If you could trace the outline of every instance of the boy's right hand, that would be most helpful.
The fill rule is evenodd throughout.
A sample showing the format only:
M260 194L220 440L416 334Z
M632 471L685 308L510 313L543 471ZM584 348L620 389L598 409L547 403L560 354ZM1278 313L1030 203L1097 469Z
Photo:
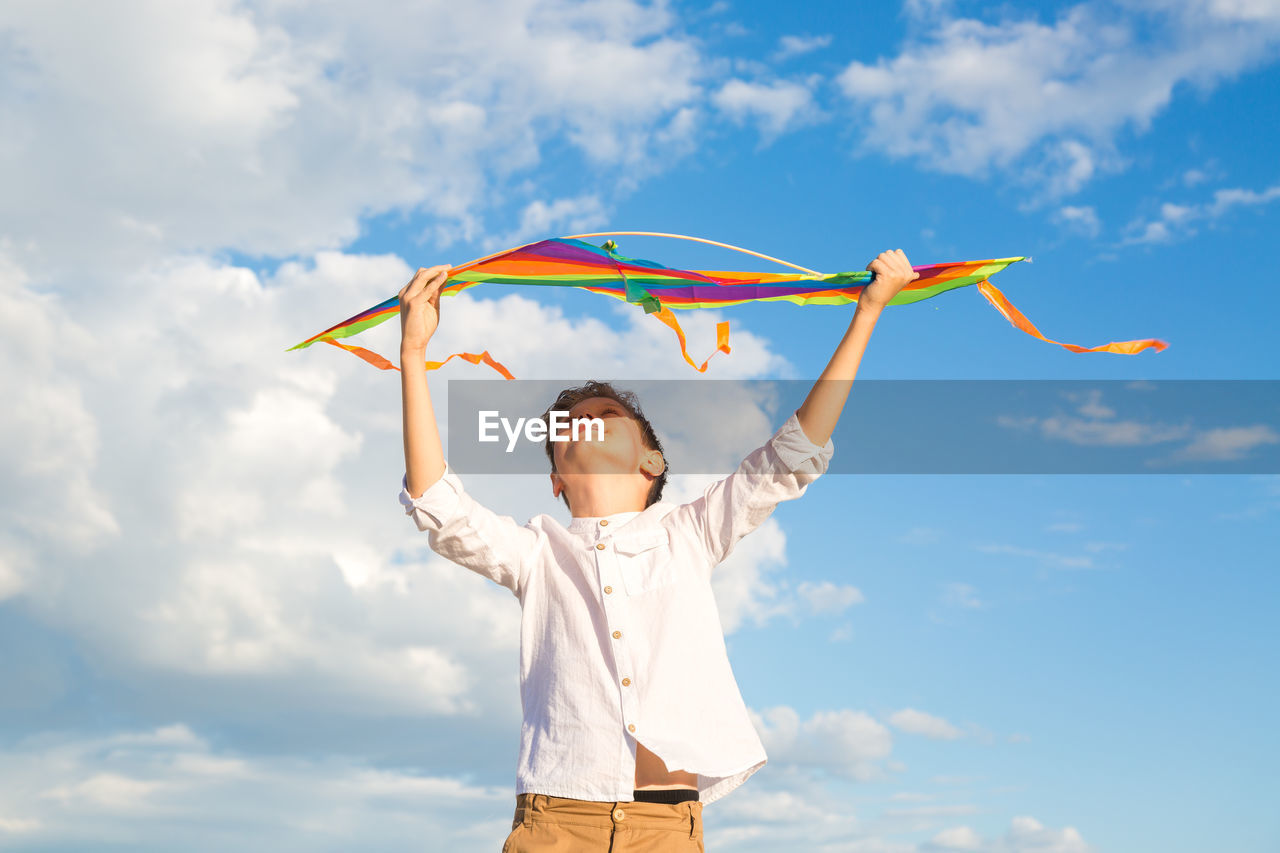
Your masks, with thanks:
M424 353L426 346L439 324L440 310L439 305L440 291L449 275L450 265L441 265L428 268L419 268L412 279L399 293L401 326L402 331L401 352Z

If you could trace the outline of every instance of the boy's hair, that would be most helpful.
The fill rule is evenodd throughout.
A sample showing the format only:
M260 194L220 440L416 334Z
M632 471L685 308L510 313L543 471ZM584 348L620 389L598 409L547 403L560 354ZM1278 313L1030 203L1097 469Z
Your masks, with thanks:
M618 403L639 426L643 443L646 449L659 451L664 457L664 469L652 482L645 505L646 509L659 501L667 479L668 468L662 446L649 420L644 416L635 393L615 388L611 383L592 380L580 386L564 389L542 416L542 420L550 425L550 412L555 411L568 411L581 401L596 397L611 399ZM544 443L544 448L554 474L556 467L549 428L548 436ZM569 507L567 491L561 491L561 497Z

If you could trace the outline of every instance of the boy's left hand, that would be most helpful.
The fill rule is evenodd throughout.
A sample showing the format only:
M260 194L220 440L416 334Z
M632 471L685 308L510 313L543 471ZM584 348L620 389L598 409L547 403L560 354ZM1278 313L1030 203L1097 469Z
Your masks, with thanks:
M859 306L883 307L909 283L919 278L919 273L914 272L906 256L901 249L881 252L866 268L876 275L871 283L864 288L858 300Z

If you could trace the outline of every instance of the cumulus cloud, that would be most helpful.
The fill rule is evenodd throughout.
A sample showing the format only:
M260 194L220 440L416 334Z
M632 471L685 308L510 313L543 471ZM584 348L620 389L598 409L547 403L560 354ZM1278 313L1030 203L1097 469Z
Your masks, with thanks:
M1009 430L1038 432L1044 439L1091 447L1136 448L1179 442L1183 444L1164 456L1143 460L1148 467L1156 467L1183 462L1225 462L1245 459L1255 449L1280 442L1280 437L1272 427L1264 423L1213 427L1197 427L1192 423L1166 423L1162 421L1118 417L1115 409L1103 403L1101 390L1094 389L1084 393L1064 393L1064 397L1072 402L1076 414L1057 413L1043 417L1000 415L995 418L996 424Z
M286 353L285 347L334 322L334 304L354 310L377 302L408 279L411 270L399 257L323 252L266 274L197 256L162 257L133 273L96 272L91 287L63 296L42 295L18 266L10 262L0 292L13 333L3 336L0 378L9 399L67 401L59 408L28 405L21 417L7 419L0 468L19 486L0 497L0 595L23 609L37 625L92 651L87 666L138 693L149 712L236 725L288 748L334 748L322 729L290 725L295 714L316 714L330 722L376 718L382 725L345 725L341 748L383 751L391 738L414 738L416 758L439 772L473 771L487 778L507 778L511 756L502 747L519 727L514 666L520 613L511 594L433 555L395 501L402 467L397 379L331 347ZM669 329L638 312L577 319L518 295L478 300L465 294L446 300L437 345L441 352L490 347L525 376L564 377L586 362L608 376L689 377ZM734 556L743 619L767 618L767 560L782 561L786 539L777 527L749 538ZM539 512L562 513L541 477L471 477L467 485L486 504L522 519ZM742 329L721 375L745 375L781 364L764 340ZM478 378L483 368L450 365L430 380L447 419L446 376ZM392 354L398 329L391 321L359 342ZM713 315L687 322L692 346L715 339ZM45 678L40 687L54 702L75 686ZM576 342L572 354L545 344L548 337Z
M783 61L790 58L819 50L828 46L832 43L832 35L807 36L795 35L782 35L779 40L779 45L773 56L775 61Z
M894 158L909 158L937 171L980 177L999 171L1031 184L1044 198L1073 194L1100 173L1121 169L1125 160L1116 141L1124 130L1144 132L1185 83L1207 89L1271 58L1280 36L1280 20L1244 2L1226 9L1226 3L1156 4L1151 27L1140 31L1135 19L1118 17L1099 3L1081 3L1065 10L1049 23L1028 16L991 22L953 16L940 4L913 4L929 7L918 36L912 37L895 56L869 63L855 60L836 78L842 92L865 122L862 151L878 150Z
M782 763L863 781L884 777L887 772L883 762L892 752L892 737L888 728L864 712L846 709L816 712L805 721L789 706L779 706L758 712L752 711L752 719L772 760Z
M891 714L888 721L893 727L905 732L922 735L934 739L952 740L961 737L961 732L953 725L944 719L913 708L905 708Z
M816 81L799 82L784 80L757 82L734 79L727 82L711 96L712 103L732 119L739 122L752 121L758 126L765 142L770 142L783 133L818 120L821 116L813 99L812 86Z
M1011 820L1009 829L1000 837L984 838L972 828L967 826L950 827L936 834L920 848L920 853L942 853L946 851L958 851L977 850L993 853L1078 853L1094 853L1095 847L1085 842L1079 831L1069 826L1058 829L1046 827L1032 816L1018 816Z
M1005 543L998 544L985 544L977 546L977 550L984 553L993 554L1003 554L1033 560L1044 565L1070 569L1086 569L1094 567L1094 560L1086 555L1075 555L1032 548Z
M1267 424L1256 424L1251 426L1216 428L1205 430L1171 456L1171 460L1208 461L1234 461L1243 459L1253 450L1262 446L1280 443L1280 435Z
M775 617L792 611L785 581L777 577L777 571L785 565L786 535L774 519L770 519L735 547L733 553L713 572L713 588L721 621L726 634L734 633L745 625L762 626Z
M1280 183L1260 191L1246 188L1223 188L1214 192L1212 200L1198 203L1179 204L1172 202L1162 202L1157 216L1149 218L1138 218L1128 224L1121 245L1172 243L1195 235L1198 224L1216 222L1237 208L1260 208L1280 199Z
M1054 221L1064 225L1067 229L1089 237L1094 237L1098 235L1101 225L1095 209L1091 206L1075 206L1067 205L1061 207L1054 216Z
M704 61L693 42L672 31L675 21L663 6L628 2L584 3L490 0L453 8L431 3L373 11L331 1L307 6L198 0L180 7L161 3L123 5L8 4L0 14L6 49L0 55L7 93L0 101L0 120L7 129L0 166L0 235L13 237L20 262L38 269L131 264L160 251L221 250L280 256L338 248L360 235L362 217L383 212L418 212L435 225L436 238L475 239L509 199L555 206L538 171L546 145L564 141L588 163L601 167L590 182L610 190L609 174L651 172L688 149L693 107L702 96ZM530 206L521 219L547 216Z
M60 553L80 554L120 536L120 522L93 481L92 472L98 462L102 441L100 427L80 386L80 378L86 367L92 374L102 341L69 315L64 298L35 290L23 269L0 253L0 364L0 392L8 402L8 414L0 422L0 475L8 486L3 502L7 522L0 534L0 543L10 555L8 569L0 569L0 600L22 587L20 569L32 537L56 542Z
M738 545L726 561L715 569L713 585L722 624L727 635L747 627L760 628L780 617L800 618L809 614L826 617L836 616L865 599L856 587L824 580L793 582L780 573L786 566L786 534L774 519L770 519ZM843 629L837 629L836 639L843 639Z
M815 583L805 581L797 586L797 593L811 611L818 614L831 613L841 613L853 604L862 603L865 599L860 590L850 585L823 581Z
M487 249L497 251L551 234L580 233L604 225L607 220L606 210L598 195L590 194L572 198L562 198L547 202L541 199L532 201L521 210L518 226L512 231L487 238L484 243Z
M92 737L52 733L18 742L0 753L0 843L69 849L110 844L146 851L174 850L221 851L232 847L297 851L342 846L383 849L404 848L429 837L457 851L493 850L504 838L510 822L493 817L509 805L510 792L500 787L484 787L337 756L322 759L251 755L214 745L210 738L180 722L148 729L116 731Z
M954 582L946 585L943 596L943 603L952 607L971 609L980 609L986 605L979 599L973 586L964 583Z
M397 381L330 347L285 354L286 346L394 292L411 273L401 257L342 252L374 215L418 216L437 250L496 231L515 241L540 230L591 228L609 214L614 193L689 151L708 97L707 62L662 3L531 1L397 7L391 15L336 4L247 4L203 0L180 7L11 4L2 10L0 167L0 384L18 409L0 425L0 472L11 487L0 500L0 600L58 642L83 651L73 662L132 703L118 711L161 723L96 735L44 731L0 753L0 834L41 845L109 842L135 849L226 849L250 840L288 851L338 837L391 848L439 837L453 850L490 849L500 837L519 712L514 667L519 611L508 593L431 554L393 501L401 469ZM666 328L636 312L589 319L515 295L493 298L449 298L437 343L442 352L492 347L524 377L563 377L585 362L604 375L689 376ZM841 612L862 599L855 587L817 580L794 586L775 573L786 563L786 534L771 520L717 574L717 595L729 630L785 614ZM854 780L892 772L889 729L861 712L770 710L759 718L779 764ZM720 86L712 106L775 135L817 118L810 80ZM472 492L504 514L562 513L540 478L468 478ZM719 378L786 370L765 339L739 327ZM107 698L39 672L70 725L82 724ZM584 185L550 188L543 161L552 147L586 164ZM714 311L684 319L693 349L714 339ZM293 260L264 272L220 253ZM394 322L360 341L394 353ZM445 376L478 377L477 369L452 366L430 380L440 401ZM571 357L546 346L546 340L574 340ZM273 757L253 757L256 744L270 744ZM796 802L774 797L775 814Z

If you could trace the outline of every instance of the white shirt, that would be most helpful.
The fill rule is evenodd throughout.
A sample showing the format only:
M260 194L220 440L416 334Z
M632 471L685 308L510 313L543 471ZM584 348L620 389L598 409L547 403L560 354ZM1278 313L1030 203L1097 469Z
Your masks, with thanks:
M708 487L699 499L679 506L659 502L642 511L593 518L574 517L567 528L549 515L536 516L523 526L476 503L450 469L419 498L411 498L403 481L399 500L437 553L510 589L522 603L520 676L523 718L516 791L598 801L630 801L633 796L637 740L662 759L668 769L697 773L701 801L710 803L736 788L767 761L731 670L710 580L712 568L726 558L737 541L765 521L779 501L796 498L827 468L834 446L818 447L805 436L794 413L767 443L747 456L732 475Z

